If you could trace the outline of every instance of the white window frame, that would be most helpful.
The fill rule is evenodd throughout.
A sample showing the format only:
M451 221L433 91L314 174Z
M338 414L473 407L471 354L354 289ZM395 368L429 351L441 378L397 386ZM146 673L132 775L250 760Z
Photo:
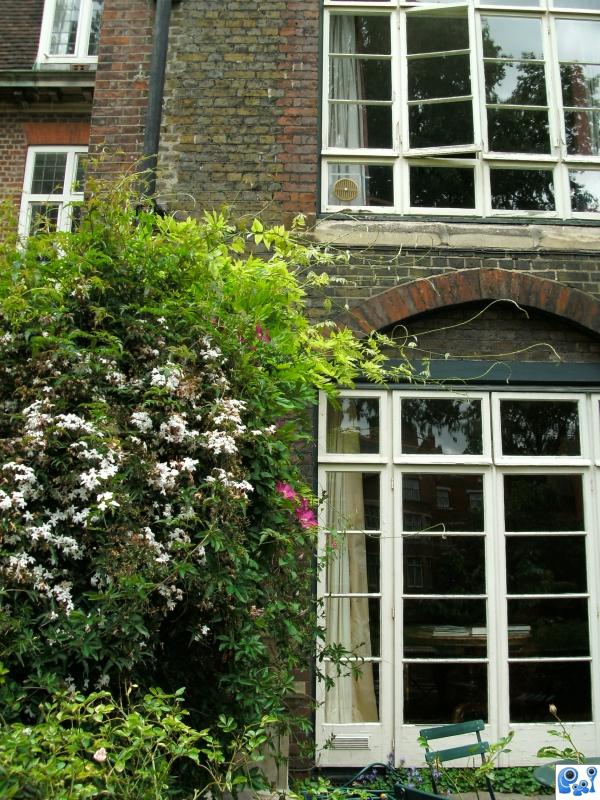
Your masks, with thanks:
M32 218L32 205L38 203L58 205L57 231L71 231L73 204L82 202L84 198L83 187L78 187L77 192L73 189L79 157L87 155L87 147L81 146L60 146L37 146L29 148L27 155L19 219L19 236L23 239L27 238L30 234ZM67 157L62 191L54 193L35 193L31 191L36 156L42 153L66 153Z
M342 392L341 396L380 397L380 436L382 461L374 462L371 454L324 454L324 438L320 437L319 489L325 491L328 471L380 472L381 507L380 596L381 609L380 722L367 724L354 723L326 725L321 704L317 713L317 748L321 748L332 734L338 738L338 746L317 751L319 765L358 767L369 761L385 761L390 751L410 765L423 762L423 754L417 743L418 730L430 724L403 724L403 664L420 660L403 654L403 598L418 599L419 593L403 593L403 536L419 535L410 530L403 531L403 507L402 476L445 473L483 476L482 494L484 517L483 531L447 531L439 536L484 537L486 583L484 595L467 595L471 599L485 599L487 606L487 657L479 658L426 659L427 663L488 663L488 720L484 736L493 742L513 729L516 733L509 753L501 758L499 766L536 764L535 751L543 744L548 744L547 731L552 722L534 723L509 722L509 664L523 661L544 662L591 662L591 698L592 722L574 722L567 725L583 752L600 752L600 686L597 666L600 661L600 631L596 623L599 610L600 542L596 533L600 527L600 393L587 391L487 391L385 390ZM433 455L407 456L400 453L400 401L415 398L454 398L458 397L481 399L483 454L465 457ZM587 600L590 656L508 656L508 600L562 599ZM500 402L504 399L576 401L579 413L581 455L555 457L503 456L498 442ZM584 508L584 529L576 531L504 531L504 475L540 475L580 475ZM582 537L585 542L587 589L573 593L537 593L534 586L526 593L508 593L506 573L506 539L520 537ZM321 422L325 423L325 398L321 397ZM318 686L318 700L324 700L322 688ZM321 531L321 547L325 540L325 531ZM424 590L423 597L436 598ZM324 597L323 581L318 588Z
M484 4L480 0L416 4L416 0L382 0L374 2L355 0L324 0L323 116L322 137L321 209L326 212L366 212L382 214L497 218L600 220L600 212L571 210L569 170L588 170L600 172L600 156L568 155L566 151L555 21L562 18L600 21L600 10L555 8L549 0L541 0L526 7ZM474 139L473 146L409 148L406 56L400 43L406 41L406 15L420 11L441 11L455 7L468 7ZM537 17L541 20L543 59L548 97L549 152L540 154L493 152L488 149L484 62L481 46L481 16ZM392 145L389 149L329 147L329 31L332 14L384 15L390 18L391 51ZM410 165L440 168L469 168L473 171L474 203L470 208L412 206L410 200L409 171ZM512 168L552 172L555 206L553 210L530 210L492 209L490 170ZM362 204L349 205L329 195L329 164L388 165L393 172L393 205L381 206ZM463 156L468 153L474 155L468 159Z
M93 65L97 63L98 55L88 55L89 41L92 16L92 0L80 0L80 6L75 47L73 54L54 54L50 53L52 32L55 15L57 0L45 0L44 7L37 60L38 64L84 64Z

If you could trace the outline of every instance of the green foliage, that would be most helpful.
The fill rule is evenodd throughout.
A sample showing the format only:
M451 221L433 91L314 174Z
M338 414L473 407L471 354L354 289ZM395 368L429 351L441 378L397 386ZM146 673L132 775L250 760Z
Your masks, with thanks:
M541 758L564 759L570 759L579 764L585 763L585 754L578 749L571 735L560 718L556 706L552 703L549 707L549 712L555 719L558 725L558 729L552 729L548 731L549 735L562 739L566 744L561 747L555 745L547 746L540 748L537 753L537 757Z
M252 773L249 762L260 758L259 750L266 736L247 729L233 738L226 749L206 730L198 731L188 725L184 718L188 713L181 707L182 691L170 696L154 688L137 702L118 703L107 691L87 695L63 693L41 704L41 720L32 726L18 722L0 725L0 795L7 800L20 797L32 800L72 800L110 796L125 800L157 800L183 796L180 763L208 773L201 783L220 795L252 783ZM222 717L219 721L220 728L231 728L231 722ZM201 795L200 791L184 794L190 800ZM263 727L270 721L262 720Z
M249 232L237 229L223 213L206 213L202 221L178 221L139 207L129 181L107 188L93 187L79 230L72 234L43 233L18 246L7 240L0 251L0 656L9 674L1 691L8 724L46 725L57 710L46 705L56 690L77 695L107 688L115 698L132 682L143 692L156 685L171 693L185 685L191 727L211 730L225 744L245 729L261 731L265 714L283 728L292 722L285 701L292 687L294 668L305 665L320 633L310 600L316 532L313 499L302 481L298 466L309 429L307 413L321 388L331 393L363 374L376 381L413 373L408 365L386 374L385 336L357 340L349 331L308 323L304 307L305 286L323 283L323 268L339 257L304 242L295 233L254 222ZM232 720L230 725L214 727L219 716Z

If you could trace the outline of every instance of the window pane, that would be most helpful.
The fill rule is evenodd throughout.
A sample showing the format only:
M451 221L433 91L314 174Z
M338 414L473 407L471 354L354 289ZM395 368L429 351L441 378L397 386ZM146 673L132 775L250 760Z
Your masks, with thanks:
M55 231L57 227L60 204L42 203L30 203L30 222L28 235L34 235L38 233Z
M526 59L530 60L543 58L541 23L539 18L502 15L503 16L482 16L482 33L484 57L491 58Z
M391 60L371 59L367 60L340 56L330 58L330 98L352 100L391 100Z
M541 154L550 152L550 144L548 118L548 111L524 109L497 109L489 108L487 113L488 125L489 150L499 152L530 153Z
M490 103L507 103L519 105L536 105L545 106L547 102L544 65L521 62L508 62L486 61L485 66L486 92L486 100Z
M403 536L404 584L404 594L485 594L485 566L484 541L482 537L443 536L429 536L421 534Z
M404 665L404 723L424 724L447 723L474 719L487 720L488 715L487 694L487 665L479 663L437 664L410 663Z
M415 207L432 208L452 208L471 209L475 207L474 173L472 169L463 168L418 167L410 165L410 204Z
M93 0L90 33L88 48L88 55L98 55L98 47L102 14L103 0Z
M404 656L411 658L485 658L487 654L487 637L485 600L404 600Z
M410 148L434 147L454 145L469 144L473 142L472 102L468 101L446 102L413 105L409 106L409 126Z
M434 454L453 455L482 454L482 435L481 404L480 400L444 399L403 399L401 403L402 445L402 452L406 454Z
M411 54L463 50L469 50L469 38L468 21L466 9L458 8L454 9L442 9L424 12L416 11L407 13L407 54Z
M558 42L558 56L560 61L591 63L598 62L598 41L600 41L600 21L571 19L557 19L555 23Z
M378 206L393 206L394 202L393 187L393 170L391 166L383 165L372 165L329 163L329 183L328 202L333 205L342 205L348 207L359 205Z
M600 0L553 0L553 7L561 9L581 9L600 10Z
M460 96L470 96L471 90L469 54L460 54L435 57L412 59L408 62L408 94L410 100L423 100L436 98Z
M380 525L379 514L380 494L378 473L336 471L327 473L327 528L342 531L347 529L362 530L378 530Z
M333 554L328 560L326 578L326 592L334 594L379 593L380 589L380 535L357 533L342 533L344 534L327 535L327 543Z
M574 401L518 400L502 400L500 404L501 411L502 451L505 455L540 456L575 456L580 455L578 402Z
M379 700L380 688L379 663L361 662L355 665L359 675L345 674L348 670L348 665L342 667L342 675L338 676L338 669L336 665L329 663L325 664L325 673L334 683L333 687L325 693L325 722L330 724L335 723L379 722Z
M342 15L332 14L330 18L330 52L335 53L362 54L391 54L390 19L388 15L367 16L359 15Z
M567 145L567 151L569 155L600 155L600 111L565 111L565 129Z
M506 531L572 531L584 529L582 479L580 475L561 475L557 474L545 475L520 475L510 474L504 476L504 502Z
M591 709L590 662L565 662L561 663L534 662L509 664L510 710L510 722L554 722L548 710L550 703L558 708L560 717L564 722L581 721L588 721L592 719Z
M376 598L326 598L326 643L341 645L356 656L363 657L380 656L380 601Z
M71 212L71 221L70 228L71 232L75 232L80 226L82 218L82 205L79 203L71 203L69 207Z
M330 124L329 143L330 147L359 148L375 148L392 149L392 111L391 106L378 106L360 105L353 103L330 102Z
M56 0L56 4L51 36L50 51L51 55L73 55L75 52L75 48L80 7L80 0Z
M490 5L512 7L536 7L540 5L540 0L479 0L479 4L483 6Z
M514 210L555 211L555 206L553 175L551 171L541 170L506 169L490 169L492 208L500 210Z
M438 532L449 531L483 531L483 480L481 475L442 473L411 473L403 475L403 518L404 529L408 531L434 530ZM449 490L450 508L440 508L437 504L437 486L441 486Z
M58 194L62 193L64 185L67 153L63 152L43 152L35 154L35 159L31 187L31 194Z
M600 171L594 170L569 170L570 193L571 199L571 208L574 211L585 212L596 212L600 211Z
M75 179L73 183L72 190L75 192L83 192L85 184L86 174L88 163L88 158L86 154L77 154L75 157Z
M570 107L600 107L600 66L587 64L562 64L560 70L563 100L564 105Z
M338 407L334 407L329 400L327 404L327 435L326 450L330 453L379 453L380 439L379 399L369 398L341 398Z
M506 559L507 589L509 594L564 593L583 593L587 588L585 549L585 540L583 536L555 536L551 537L529 536L511 536L506 538Z
M566 599L508 600L508 621L509 657L565 657L589 655L587 599ZM515 636L511 636L511 629L514 625Z

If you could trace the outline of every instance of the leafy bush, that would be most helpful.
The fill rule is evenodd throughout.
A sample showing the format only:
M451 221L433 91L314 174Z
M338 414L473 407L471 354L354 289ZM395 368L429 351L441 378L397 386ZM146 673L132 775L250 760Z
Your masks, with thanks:
M233 719L237 731L268 716L282 725L290 721L285 702L297 666L306 664L318 632L309 596L314 569L311 557L316 535L314 501L300 477L299 467L317 389L349 384L359 372L380 381L386 371L377 336L358 342L349 331L311 325L304 315L304 285L326 280L315 271L337 258L278 228L266 230L257 220L246 234L218 213L182 222L135 207L136 198L127 181L108 190L94 189L75 234L40 234L22 246L6 241L0 256L0 655L10 674L3 688L7 722L36 723L49 691L94 692L109 689L114 697L129 683L172 691L185 686L191 726L203 731L221 715Z

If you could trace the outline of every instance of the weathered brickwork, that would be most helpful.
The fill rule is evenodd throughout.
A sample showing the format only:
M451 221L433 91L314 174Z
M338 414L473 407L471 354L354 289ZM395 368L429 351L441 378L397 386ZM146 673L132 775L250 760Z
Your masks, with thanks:
M357 306L391 288L422 278L468 269L498 268L510 271L523 271L530 275L548 279L582 291L600 299L600 258L598 253L488 251L427 249L410 250L380 249L353 252L349 263L337 265L330 270L335 279L342 281L312 294L309 300L313 316L318 319L330 318L343 313L345 309ZM460 297L455 297L454 302L460 302Z
M103 175L115 174L128 170L140 159L142 152L152 37L154 3L150 0L105 0L92 116L92 127L90 141L90 152L94 155L108 154L101 164L100 170Z
M207 0L201 3L192 0L173 9L160 155L160 192L171 208L200 209L231 205L237 213L261 213L265 218L280 219L282 214L314 213L316 199L319 13L318 2L233 0L224 8L220 0Z

